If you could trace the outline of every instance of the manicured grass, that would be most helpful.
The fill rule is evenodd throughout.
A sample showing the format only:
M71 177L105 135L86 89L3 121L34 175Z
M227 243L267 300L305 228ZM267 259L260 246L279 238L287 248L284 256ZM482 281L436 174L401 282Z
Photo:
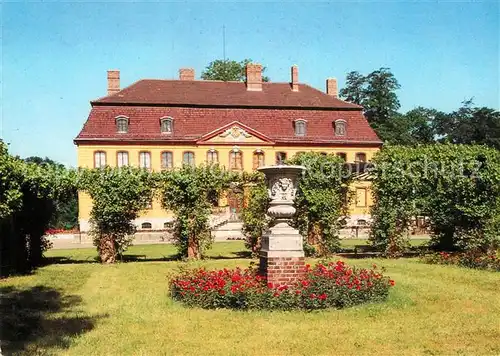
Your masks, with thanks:
M1 317L4 323L2 330L2 350L5 354L20 353L79 355L370 355L498 355L500 351L500 328L498 320L500 313L500 277L498 273L465 269L449 266L425 265L414 259L385 260L381 259L350 259L348 263L368 267L375 263L386 268L386 273L397 282L386 303L366 305L348 309L313 312L244 312L221 310L188 309L171 301L168 295L168 277L186 263L168 260L176 251L169 245L133 246L127 254L137 261L106 266L91 262L95 254L95 249L53 250L46 254L54 260L67 256L74 263L52 264L39 269L33 275L10 278L0 281L2 292ZM210 255L215 258L190 264L210 268L248 266L251 260L242 258L244 248L241 242L215 243Z

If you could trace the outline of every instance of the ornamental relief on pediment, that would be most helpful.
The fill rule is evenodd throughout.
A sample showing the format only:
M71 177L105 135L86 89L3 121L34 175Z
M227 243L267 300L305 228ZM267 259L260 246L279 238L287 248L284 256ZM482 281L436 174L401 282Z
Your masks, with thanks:
M231 136L233 139L246 138L252 137L252 135L247 132L242 128L237 126L233 126L224 132L219 135L220 137L225 138L229 136Z

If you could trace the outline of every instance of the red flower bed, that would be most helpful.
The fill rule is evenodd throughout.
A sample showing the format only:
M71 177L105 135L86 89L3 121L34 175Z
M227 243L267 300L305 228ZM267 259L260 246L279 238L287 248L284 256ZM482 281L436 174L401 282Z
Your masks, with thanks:
M468 268L488 270L500 272L500 259L498 255L494 253L487 254L476 251L468 251L466 252L458 252L452 253L442 252L433 254L429 254L422 257L423 262L431 264L436 264L455 265Z
M376 265L373 270L351 268L341 261L324 264L318 264L313 267L307 265L305 278L291 286L268 283L252 269L244 269L209 271L202 269L186 271L172 280L171 285L172 297L190 306L197 306L205 308L264 309L279 309L283 310L306 309L341 308L367 302L386 300L390 286L395 286L395 282L376 270Z

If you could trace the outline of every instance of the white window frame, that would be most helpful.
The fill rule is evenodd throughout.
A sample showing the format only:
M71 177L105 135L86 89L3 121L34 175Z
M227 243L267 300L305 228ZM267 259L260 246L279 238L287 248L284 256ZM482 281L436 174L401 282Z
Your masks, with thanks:
M160 119L160 130L162 134L164 134L168 135L173 133L173 118L171 117L164 117ZM164 126L167 122L168 123L170 124L170 131L164 130Z
M346 120L340 119L339 119L334 122L334 132L335 136L339 136L344 137L347 135L347 124ZM342 127L343 125L343 133L339 133L341 125Z
M106 156L106 152L102 151L95 151L94 154L94 167L97 168L102 168L106 166L106 161L107 157Z
M147 151L142 151L140 152L139 153L139 167L145 169L151 170L151 152Z
M118 151L117 154L117 167L121 167L128 166L129 164L129 152L127 151Z
M164 169L169 169L173 168L173 152L171 151L165 151L161 152L161 168ZM165 161L164 159L164 155L167 159ZM170 157L170 159L167 158ZM164 164L165 163L167 164Z
M118 134L119 133L128 133L129 123L129 118L125 116L121 115L115 118L116 126ZM125 122L125 130L120 130L120 124L121 122Z
M295 120L295 126L294 128L295 132L295 136L306 136L307 130L307 121L302 119L297 119L299 120ZM303 132L299 132L299 128L301 127L303 128Z

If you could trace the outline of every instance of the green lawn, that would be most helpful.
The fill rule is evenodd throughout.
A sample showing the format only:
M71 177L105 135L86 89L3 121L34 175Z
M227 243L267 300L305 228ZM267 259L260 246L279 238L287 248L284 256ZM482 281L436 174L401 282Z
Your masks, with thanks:
M45 266L31 276L13 277L0 281L2 290L1 317L3 322L2 348L3 354L126 355L403 355L500 355L500 297L500 277L498 273L463 269L450 266L434 266L422 264L414 259L385 260L381 259L350 259L347 263L365 266L375 263L386 268L387 272L396 282L386 303L366 305L348 309L316 312L242 312L226 310L213 311L187 308L171 301L168 296L168 276L184 263L169 260L175 251L171 245L144 245L132 247L126 255L136 261L107 266L94 263L95 251L91 249L53 250L47 254L56 263ZM215 268L247 266L251 260L245 258L242 242L215 243L209 260L192 264Z

